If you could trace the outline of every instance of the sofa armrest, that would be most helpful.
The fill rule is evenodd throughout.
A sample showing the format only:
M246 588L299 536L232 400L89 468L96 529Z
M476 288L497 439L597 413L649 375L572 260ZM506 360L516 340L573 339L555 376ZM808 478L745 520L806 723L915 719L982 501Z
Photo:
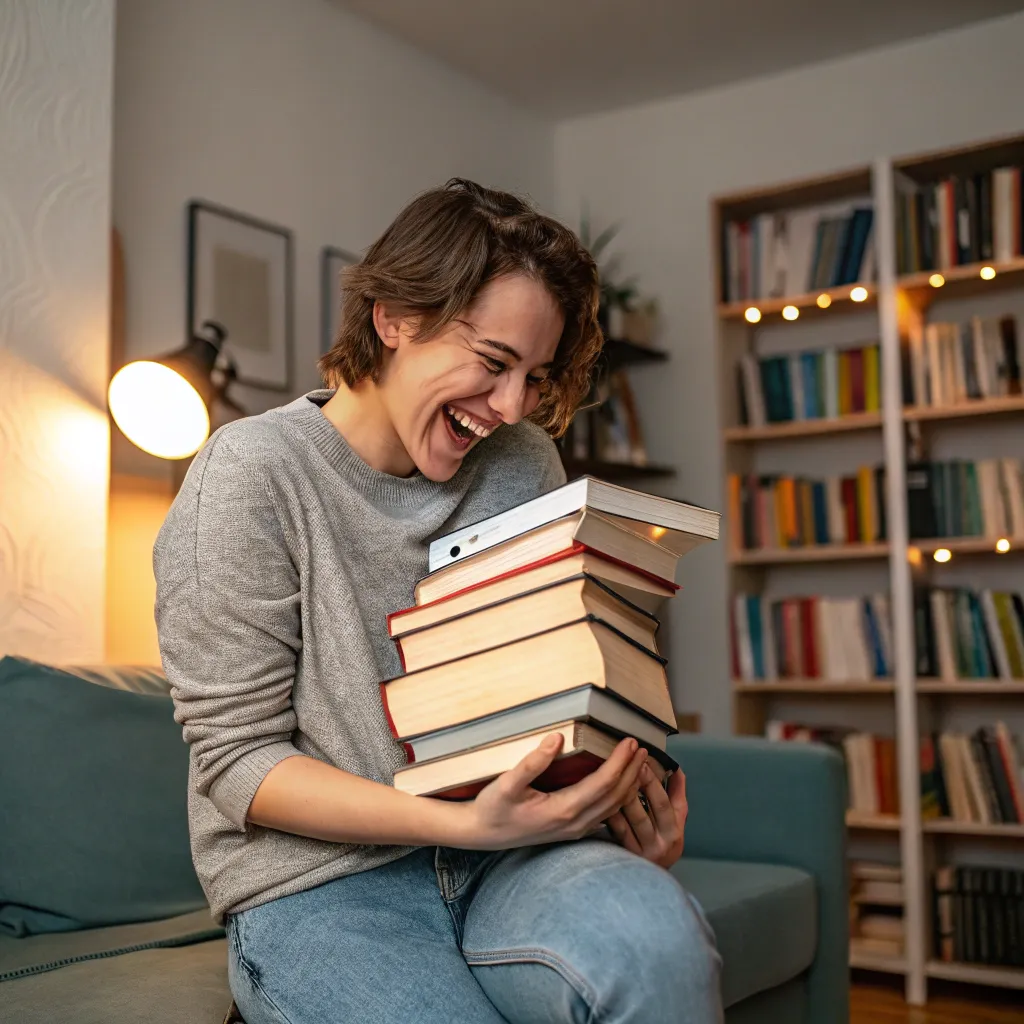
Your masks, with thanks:
M835 750L819 744L779 743L757 738L717 738L689 734L670 738L668 750L686 773L689 809L684 856L788 865L812 874L817 883L819 932L817 953L808 978L809 1019L822 1024L841 1024L848 1020L848 890L846 876L846 778L842 759Z

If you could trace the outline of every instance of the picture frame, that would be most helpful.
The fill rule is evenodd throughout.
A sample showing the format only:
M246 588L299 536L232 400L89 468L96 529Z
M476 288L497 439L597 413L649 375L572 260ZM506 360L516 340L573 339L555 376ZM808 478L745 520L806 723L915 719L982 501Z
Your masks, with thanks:
M342 299L341 274L344 269L359 262L361 258L348 251L332 246L324 246L321 251L320 265L321 283L321 334L320 355L326 354L336 341L340 324Z
M228 208L199 199L188 203L187 322L191 337L195 335L204 321L213 320L223 325L227 333L223 351L235 363L238 383L273 391L290 391L293 378L293 288L294 266L293 237L290 230Z

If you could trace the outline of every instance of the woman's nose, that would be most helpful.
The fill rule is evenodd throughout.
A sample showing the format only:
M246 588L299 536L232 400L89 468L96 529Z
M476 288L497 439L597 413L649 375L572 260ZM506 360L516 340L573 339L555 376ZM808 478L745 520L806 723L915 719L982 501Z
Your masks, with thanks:
M489 406L496 416L505 424L514 424L523 418L526 393L525 381L519 381L510 374L506 374L497 382L488 399Z

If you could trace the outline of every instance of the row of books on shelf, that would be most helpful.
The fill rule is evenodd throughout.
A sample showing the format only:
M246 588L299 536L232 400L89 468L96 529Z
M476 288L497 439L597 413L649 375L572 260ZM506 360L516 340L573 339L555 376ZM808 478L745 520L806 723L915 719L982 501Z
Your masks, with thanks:
M895 740L890 737L885 737L841 727L808 726L785 721L773 720L767 723L765 733L767 738L778 741L817 742L831 746L843 756L846 769L849 809L865 815L895 815L899 813L899 795Z
M576 414L563 441L563 449L575 459L584 460L593 459L602 461L642 466L647 464L648 458L635 398L627 373L620 370L609 375L607 379L599 381L593 396L595 402Z
M841 350L827 349L758 358L752 355L744 355L736 364L741 422L745 425L759 427L774 423L835 418L852 413L871 412L880 410L880 348L878 343Z
M909 463L907 467L907 511L910 536L916 539L951 537L974 537L995 539L1024 536L1024 466L1020 459L1009 457L972 460L925 461Z
M664 659L658 652L656 610L678 590L673 581L680 556L718 534L718 514L585 477L507 511L431 542L428 574L414 586L414 605L388 615L387 630L396 644L404 673L381 684L382 703L393 736L404 747L409 763L395 772L394 787L407 793L455 799L470 798L498 774L512 768L550 732L562 735L561 752L533 785L545 791L571 784L598 767L623 737L634 737L649 750L652 772L662 778L677 766L666 751L667 737L676 730Z
M999 966L1024 967L1024 870L996 866L946 865L935 870L932 887L934 944L936 955L941 961Z
M749 681L794 678L827 680L838 684L891 677L893 670L893 645L888 597L882 593L861 598L795 597L772 601L757 595L739 594L733 598L731 613L731 649L733 677Z
M815 679L837 684L893 677L893 641L888 597L884 593L852 598L809 596L771 600L758 595L738 593L730 604L732 677L747 682L782 679ZM920 587L914 590L915 671L919 677L948 681L981 679L1024 680L1024 597L1018 593L981 589Z
M828 544L865 543L886 540L885 496L885 467L859 467L855 475L837 476L816 480L787 475L762 476L731 474L728 479L728 507L736 546L744 550L788 548Z
M870 203L847 203L827 207L765 213L745 220L730 220L725 223L722 250L722 277L723 301L729 302L806 293L858 282L871 282L875 276L875 247L872 240L874 213Z
M1000 317L973 317L965 323L936 322L912 329L901 342L902 398L904 406L929 407L945 407L975 400L1021 395L1021 368L1024 361L1018 338L1015 317L1007 315Z
M978 592L964 588L917 588L914 593L915 649L916 673L924 677L938 677L944 680L969 679L1024 679L1024 600L1020 594L983 589Z
M852 955L862 954L868 956L897 958L903 955L905 938L903 913L904 895L902 869L899 865L872 861L854 860L849 863L850 895L850 949Z
M932 270L941 270L982 261L1006 262L1021 254L1022 209L1021 204L1021 167L1004 167L972 175L955 175L933 183L918 184L902 173L896 175L896 239L898 272L903 274Z
M972 733L943 732L923 737L920 750L921 774L921 811L923 820L945 818L967 823L992 824L1024 824L1024 783L1018 751L1011 734L1003 721L992 726L980 727Z
M921 817L926 821L945 820L986 825L1024 823L1024 781L1018 744L1003 721L967 734L951 731L923 736L919 744ZM766 737L778 741L817 742L831 746L843 756L847 775L849 808L863 815L898 814L900 808L895 739L843 727L813 726L773 719L766 724Z

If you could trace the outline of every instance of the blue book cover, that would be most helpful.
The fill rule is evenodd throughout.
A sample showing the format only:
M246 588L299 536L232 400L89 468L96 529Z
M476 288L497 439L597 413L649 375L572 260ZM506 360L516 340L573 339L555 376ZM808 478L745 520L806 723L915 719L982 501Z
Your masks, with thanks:
M844 283L842 279L843 275L844 262L850 236L850 230L853 218L852 214L839 221L839 229L833 266L829 271L828 286L834 287Z
M829 543L826 487L824 481L814 481L811 486L814 534L816 543L824 544Z
M800 354L800 358L803 383L804 403L804 416L808 419L820 418L821 414L818 401L816 363L817 357L814 352Z
M882 678L888 675L883 652L880 633L880 628L875 615L875 611L870 599L864 598L862 602L862 611L874 666L873 671L876 678Z
M849 284L858 282L867 242L873 221L873 208L856 208L852 215L841 272L841 279L836 284Z

